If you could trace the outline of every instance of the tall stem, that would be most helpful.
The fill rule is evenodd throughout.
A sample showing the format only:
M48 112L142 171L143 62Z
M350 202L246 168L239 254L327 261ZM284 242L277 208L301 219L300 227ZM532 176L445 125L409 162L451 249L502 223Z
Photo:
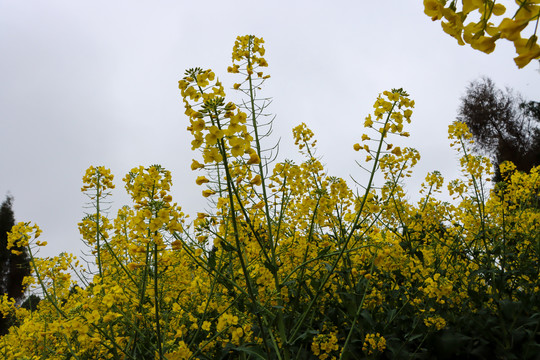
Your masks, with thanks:
M158 351L159 355L159 359L163 359L162 341L161 337L160 322L160 313L158 293L158 245L154 241L154 293L155 313L156 331Z

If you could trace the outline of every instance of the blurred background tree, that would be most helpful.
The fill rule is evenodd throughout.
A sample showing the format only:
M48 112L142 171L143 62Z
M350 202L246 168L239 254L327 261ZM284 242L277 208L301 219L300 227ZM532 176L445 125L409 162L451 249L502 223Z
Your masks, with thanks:
M0 296L6 294L11 298L14 298L19 305L24 299L24 292L23 281L24 277L30 275L30 260L26 249L17 247L12 250L20 251L19 255L13 253L7 249L7 234L15 224L14 213L12 207L13 197L8 195L0 208ZM12 322L12 318L0 317L0 334L6 334L8 329Z
M502 181L499 166L503 161L512 161L516 166L517 170L527 172L534 166L540 165L540 102L524 100L522 96L511 89L502 90L496 87L492 80L488 78L482 78L470 83L466 90L466 94L462 97L457 119L468 126L475 142L475 147L478 152L491 158L495 167L495 181Z

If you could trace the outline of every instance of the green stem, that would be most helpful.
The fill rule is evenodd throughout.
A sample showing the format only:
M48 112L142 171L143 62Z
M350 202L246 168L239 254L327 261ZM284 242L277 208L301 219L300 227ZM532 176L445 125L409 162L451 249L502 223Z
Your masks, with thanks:
M157 243L154 243L154 291L155 313L156 331L158 351L159 355L159 359L163 359L163 354L161 334L160 323L160 313L158 293L158 247Z
M350 329L348 333L347 337L340 354L340 360L342 359L351 340L353 332L356 326L356 322L357 322L361 312L363 308L363 304L369 288L371 281L371 277L369 278L367 282L365 290L360 303L358 307ZM369 274L372 275L373 273L376 254L374 254L371 264L370 270Z
M268 240L270 247L272 261L272 265L274 269L272 272L277 292L280 294L278 304L283 306L283 300L279 290L280 282L277 269L276 255L275 251L277 244L277 240L275 243L273 236L272 221L270 217L270 211L268 198L266 188L266 181L262 161L263 158L261 149L260 140L258 132L257 119L255 107L255 99L253 83L251 74L248 74L249 90L252 123L254 130L254 138L259 159L258 169L261 180L261 184L265 209L265 213L267 224ZM277 310L278 314L278 327L282 343L287 345L287 337L285 333L285 328L282 309L281 308ZM252 65L251 56L251 49L253 37L249 37L247 62L248 60L248 69L251 69ZM285 350L284 355L285 359L289 360L289 355L287 350Z
M233 228L237 254L241 266L249 296L251 299L253 305L257 305L258 301L254 291L253 291L251 278L245 262L243 249L240 241L237 221L236 216L236 211L234 202L233 191L231 187L232 179L229 168L226 151L225 150L225 144L223 139L219 139L219 148L222 158L226 175L228 195L229 200L231 217ZM261 321L261 315L258 313L257 318L262 331L263 329ZM221 127L218 117L216 120L219 129ZM268 349L264 335L263 340L266 348Z
M327 272L321 283L317 292L309 304L306 310L304 311L292 332L291 339L295 339L294 338L300 329L308 314L311 310L321 294L324 287L337 266L347 247L357 227L369 193L373 183L381 152L383 141L387 132L387 125L390 121L390 117L397 102L395 100L385 120L374 162L369 181L359 209L356 215L346 240L343 245L343 246L331 267ZM344 352L347 349L343 349Z
M99 272L100 279L101 283L102 281L103 274L102 269L100 246L100 203L100 184L101 174L97 168L96 170L97 179L96 184L96 240L97 256L97 260Z

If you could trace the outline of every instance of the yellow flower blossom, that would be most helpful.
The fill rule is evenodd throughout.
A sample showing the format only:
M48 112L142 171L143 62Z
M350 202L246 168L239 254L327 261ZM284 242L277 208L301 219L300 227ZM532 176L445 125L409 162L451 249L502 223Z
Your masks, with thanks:
M252 185L260 186L262 182L260 175L257 174L250 182Z
M208 197L212 195L216 194L216 192L212 190L208 189L207 190L203 190L202 194L204 197Z
M198 178L197 176L196 183L197 185L201 185L205 183L207 183L210 181L204 176L199 176Z
M247 162L248 165L256 164L260 163L260 159L256 152L254 152L250 154L250 157L248 161Z
M204 165L195 160L192 160L191 168L192 170L196 170L199 169L204 168Z

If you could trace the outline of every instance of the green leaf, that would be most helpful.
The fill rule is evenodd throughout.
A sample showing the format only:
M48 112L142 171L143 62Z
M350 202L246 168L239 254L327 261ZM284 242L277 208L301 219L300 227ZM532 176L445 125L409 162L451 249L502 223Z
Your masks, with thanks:
M233 348L233 350L247 354L253 356L258 359L264 360L268 359L267 358L260 348L257 348L253 347L253 348L245 346L241 346L239 347Z

